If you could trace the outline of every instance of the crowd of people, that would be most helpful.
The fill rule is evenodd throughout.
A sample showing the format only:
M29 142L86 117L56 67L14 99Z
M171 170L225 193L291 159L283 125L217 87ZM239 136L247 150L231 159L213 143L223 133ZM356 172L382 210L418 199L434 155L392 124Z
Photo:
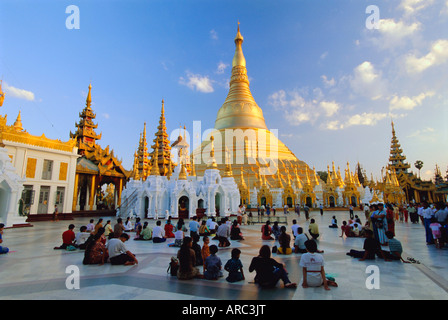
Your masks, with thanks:
M96 223L93 218L75 234L75 224L70 224L62 234L62 244L54 249L73 250L84 250L83 264L136 265L138 261L135 255L127 249L126 242L130 240L141 241L151 241L156 244L172 239L167 246L179 248L176 256L172 257L170 265L171 274L181 280L197 278L215 280L222 278L227 271L225 279L229 282L245 281L244 267L240 259L241 249L231 248L229 259L224 263L218 255L219 249L230 247L233 241L245 241L242 230L243 214L239 214L233 222L229 217L206 217L202 219L193 216L187 225L181 217L174 222L169 216L166 221L157 220L152 228L146 220L143 224L140 218L136 218L135 223L129 218L125 222L119 217L113 227L110 220L105 223L101 217ZM365 224L351 209L348 220L342 221L340 237L357 237L364 238L363 248L350 249L347 255L363 261L378 257L387 261L397 260L406 263L415 262L414 258L406 260L402 257L403 249L401 243L396 237L395 230L396 223L422 224L425 230L425 240L428 245L434 244L439 250L448 244L448 209L445 203L430 204L425 201L420 204L400 205L377 203L364 206ZM325 275L323 251L318 249L320 234L319 227L314 219L307 216L308 225L306 229L298 224L297 218L292 220L292 225L288 228L276 221L272 225L268 219L261 227L261 247L257 256L252 258L248 271L255 272L254 282L261 287L275 287L280 280L286 288L296 288L297 284L290 280L286 266L273 258L272 254L283 255L300 254L299 264L303 272L301 284L303 288L321 286L327 289L337 285L334 279ZM9 249L1 245L4 225L0 223L0 254L8 253ZM338 230L339 226L336 216L332 216L330 228ZM136 234L131 239L130 232ZM202 246L199 244L202 236Z

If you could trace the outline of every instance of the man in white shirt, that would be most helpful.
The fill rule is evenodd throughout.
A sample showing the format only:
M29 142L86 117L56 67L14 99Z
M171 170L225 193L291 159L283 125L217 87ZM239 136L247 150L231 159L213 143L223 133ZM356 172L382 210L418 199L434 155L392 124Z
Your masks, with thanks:
M293 236L295 237L293 238L296 238L298 234L297 231L297 230L300 226L301 225L297 224L297 222L295 219L291 222L293 223L291 227Z
M85 244L86 240L90 237L91 233L89 232L87 232L87 228L86 226L82 226L80 229L80 231L76 234L75 241L75 246L81 249L85 249L86 245Z
M153 242L156 243L161 243L166 241L166 239L164 235L164 230L161 226L161 221L157 221L156 224L156 225L153 229Z
M426 241L427 245L429 245L434 244L434 240L433 237L432 232L429 226L431 223L431 218L435 216L434 215L433 211L429 206L427 202L425 201L422 208L419 213L419 214L423 219L424 227L425 225Z
M134 254L133 254L125 247L124 243L129 239L129 235L125 233L122 233L119 238L113 238L108 241L107 247L109 254L109 258L112 265L131 265L138 264L138 260L136 259Z

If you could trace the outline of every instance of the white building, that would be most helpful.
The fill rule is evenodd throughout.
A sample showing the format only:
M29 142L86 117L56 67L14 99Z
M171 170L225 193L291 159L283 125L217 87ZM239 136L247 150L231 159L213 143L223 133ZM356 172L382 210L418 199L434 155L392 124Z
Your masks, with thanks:
M49 139L44 136L34 136L25 131L22 127L20 112L14 124L9 127L6 123L7 116L0 117L0 140L4 144L11 162L15 169L17 174L23 181L23 191L20 195L19 200L20 204L19 209L23 215L42 214L50 214L54 212L55 204L58 208L59 213L67 213L72 212L73 193L77 159L79 156L75 145L76 141L72 140L65 142Z

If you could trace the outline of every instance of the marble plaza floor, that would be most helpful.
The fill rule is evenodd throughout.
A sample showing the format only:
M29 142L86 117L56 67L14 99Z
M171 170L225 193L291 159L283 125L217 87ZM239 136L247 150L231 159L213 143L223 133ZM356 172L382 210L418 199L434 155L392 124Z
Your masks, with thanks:
M33 222L33 227L12 229L6 229L3 236L5 246L9 247L12 252L0 256L0 299L55 300L83 299L92 300L206 300L210 299L227 300L366 300L374 299L395 300L448 299L448 249L439 249L426 245L423 224L396 223L397 238L402 242L405 257L411 257L422 262L418 264L405 264L396 261L388 262L378 259L374 261L359 261L346 255L350 249L362 249L364 238L340 238L341 229L328 229L332 215L336 216L339 223L348 219L348 211L326 211L322 217L318 211L312 211L311 218L315 218L321 233L319 248L324 251L325 267L327 273L335 277L339 286L328 291L321 288L308 288L284 289L280 281L275 289L260 289L252 283L255 274L247 272L252 257L256 256L262 244L274 245L274 241L261 241L260 224L241 227L245 240L232 242L230 248L220 249L218 253L224 263L229 259L231 248L238 247L242 252L241 259L244 266L246 280L239 283L228 284L224 277L217 281L200 280L180 281L166 273L170 256L176 255L178 249L168 247L167 243L155 244L150 241L128 241L125 246L138 256L139 264L135 266L113 266L108 263L102 266L82 264L83 251L52 250L60 244L62 232L66 230L69 223L74 223L78 232L80 226L88 224L88 218L54 222ZM290 279L299 284L302 276L299 266L300 254L284 255L273 254L274 258L286 264ZM66 289L66 267L76 265L80 272L80 288L72 290ZM366 280L370 273L366 273L366 268L370 265L378 266L380 273L380 289L370 289L366 288ZM288 234L293 218L297 220L306 231L308 226L303 214L298 218L292 211L288 216ZM364 224L363 212L357 211L358 215ZM103 220L111 219L115 225L115 216ZM155 225L155 220L148 220L151 225ZM130 232L131 240L135 234Z

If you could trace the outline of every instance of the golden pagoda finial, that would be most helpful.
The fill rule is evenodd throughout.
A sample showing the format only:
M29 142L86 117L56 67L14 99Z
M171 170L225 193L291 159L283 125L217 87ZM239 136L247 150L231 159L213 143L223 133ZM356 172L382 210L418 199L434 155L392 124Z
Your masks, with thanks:
M21 113L19 110L19 113L13 126L14 126L15 130L18 132L23 131L23 129L21 119Z
M185 165L182 161L181 163L181 169L179 174L179 178L177 179L181 180L185 180L187 179L187 175L185 167Z
M88 94L86 100L86 105L89 109L90 108L92 99L91 98L91 87L92 89L91 82L89 85L89 89Z
M225 169L223 177L232 177L233 175L232 169L231 168L229 152L227 148L226 149L226 162Z
M211 157L209 164L207 166L208 169L218 169L214 153L214 136L212 135L210 139L211 140L211 144L210 159Z
M0 107L2 106L4 101L5 95L5 94L2 89L2 80L0 80Z
M196 176L195 165L194 161L194 157L192 157L191 160L191 171L190 176Z
M244 39L240 32L239 21L238 24L237 33L234 40L236 47L235 54L232 63L232 67L238 66L242 66L245 67L246 65L246 61L243 54L242 48L242 44L244 40Z

